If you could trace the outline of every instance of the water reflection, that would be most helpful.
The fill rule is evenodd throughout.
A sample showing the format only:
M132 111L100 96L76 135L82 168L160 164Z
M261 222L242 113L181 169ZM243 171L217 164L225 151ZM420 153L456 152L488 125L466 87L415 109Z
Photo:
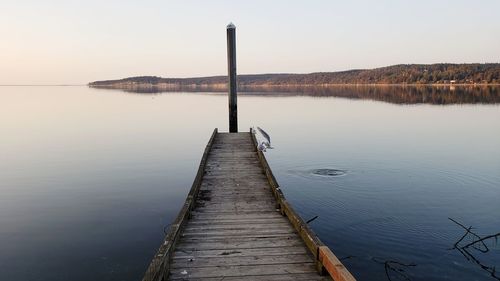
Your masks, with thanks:
M439 105L454 104L491 104L500 103L500 86L469 85L467 86L462 85L458 86L450 85L443 86L377 85L339 85L335 86L240 86L239 91L244 94L252 95L273 96L306 96L329 97L340 97L352 99L365 99L381 101L397 104L435 104ZM158 93L183 91L188 92L225 92L226 88L222 87L204 85L198 86L163 87L158 85L140 85L133 84L129 85L122 85L120 90L133 93L152 94Z
M227 98L225 94L209 93L175 93L159 95L127 94L120 91L97 90L86 87L0 87L0 280L139 280L164 236L164 228L174 220L190 188L206 143L214 127L227 132ZM418 265L414 267L401 267L412 280L440 281L461 280L491 280L490 274L475 263L468 261L456 250L447 250L464 232L446 218L451 217L480 226L479 237L499 232L500 214L500 129L500 105L410 106L343 98L300 96L282 98L283 93L257 92L242 95L239 101L239 124L242 131L259 124L269 132L276 149L266 151L266 156L287 198L318 235L342 260L358 280L387 281L385 260ZM492 249L486 254L469 251L486 266L500 265L500 250ZM319 168L346 171L345 176L322 176L311 173ZM388 269L391 279L398 280L397 274Z

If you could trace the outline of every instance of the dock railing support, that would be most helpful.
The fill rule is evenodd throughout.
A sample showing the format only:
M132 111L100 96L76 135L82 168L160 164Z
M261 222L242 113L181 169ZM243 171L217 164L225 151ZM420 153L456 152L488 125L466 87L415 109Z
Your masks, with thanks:
M229 85L228 89L229 103L229 133L238 133L237 112L237 93L236 60L236 33L235 35L236 28L234 24L230 23L227 27L227 44L228 66L228 81Z

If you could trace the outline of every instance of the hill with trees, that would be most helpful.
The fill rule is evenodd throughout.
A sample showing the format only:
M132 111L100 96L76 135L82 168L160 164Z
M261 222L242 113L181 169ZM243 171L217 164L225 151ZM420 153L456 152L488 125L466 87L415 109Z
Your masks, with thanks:
M379 68L342 71L338 72L320 72L305 74L268 74L238 75L238 87L262 86L303 86L307 85L316 86L343 84L500 84L500 63L489 63L487 64L402 64ZM152 87L167 90L197 88L210 88L222 90L227 87L227 76L219 76L188 78L164 78L153 76L141 76L115 80L97 81L89 83L90 87L127 89Z

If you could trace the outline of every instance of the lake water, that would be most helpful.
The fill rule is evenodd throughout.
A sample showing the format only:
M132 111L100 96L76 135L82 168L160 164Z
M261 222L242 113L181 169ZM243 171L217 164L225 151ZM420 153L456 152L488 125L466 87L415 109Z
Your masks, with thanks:
M341 98L326 95L318 96L257 94L239 96L239 126L242 131L252 126L261 126L270 134L274 148L265 153L286 196L304 219L320 216L309 225L359 280L436 280L495 280L499 280L500 273L491 274L493 267L500 268L500 247L491 239L486 241L489 251L468 250L475 258L468 260L459 250L451 249L466 231L447 218L452 218L473 230L481 237L500 232L500 107L498 103L434 105ZM163 238L164 227L174 219L192 183L204 148L213 129L227 130L227 96L219 93L183 93L137 94L113 90L92 89L85 86L47 87L0 87L0 280L139 280ZM469 234L460 246L473 239Z

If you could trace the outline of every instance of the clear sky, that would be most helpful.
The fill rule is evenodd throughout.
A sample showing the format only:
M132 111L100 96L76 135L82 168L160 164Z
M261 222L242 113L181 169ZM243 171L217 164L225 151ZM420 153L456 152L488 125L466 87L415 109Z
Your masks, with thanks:
M222 75L227 74L225 27L231 20L237 25L237 44L238 74L256 73L337 71L358 68L371 68L401 63L478 62L500 62L500 0L467 1L455 0L427 0L315 1L235 1L147 1L108 0L96 1L50 1L0 0L0 84L83 84L91 81L141 75L154 75L166 77L180 77Z

